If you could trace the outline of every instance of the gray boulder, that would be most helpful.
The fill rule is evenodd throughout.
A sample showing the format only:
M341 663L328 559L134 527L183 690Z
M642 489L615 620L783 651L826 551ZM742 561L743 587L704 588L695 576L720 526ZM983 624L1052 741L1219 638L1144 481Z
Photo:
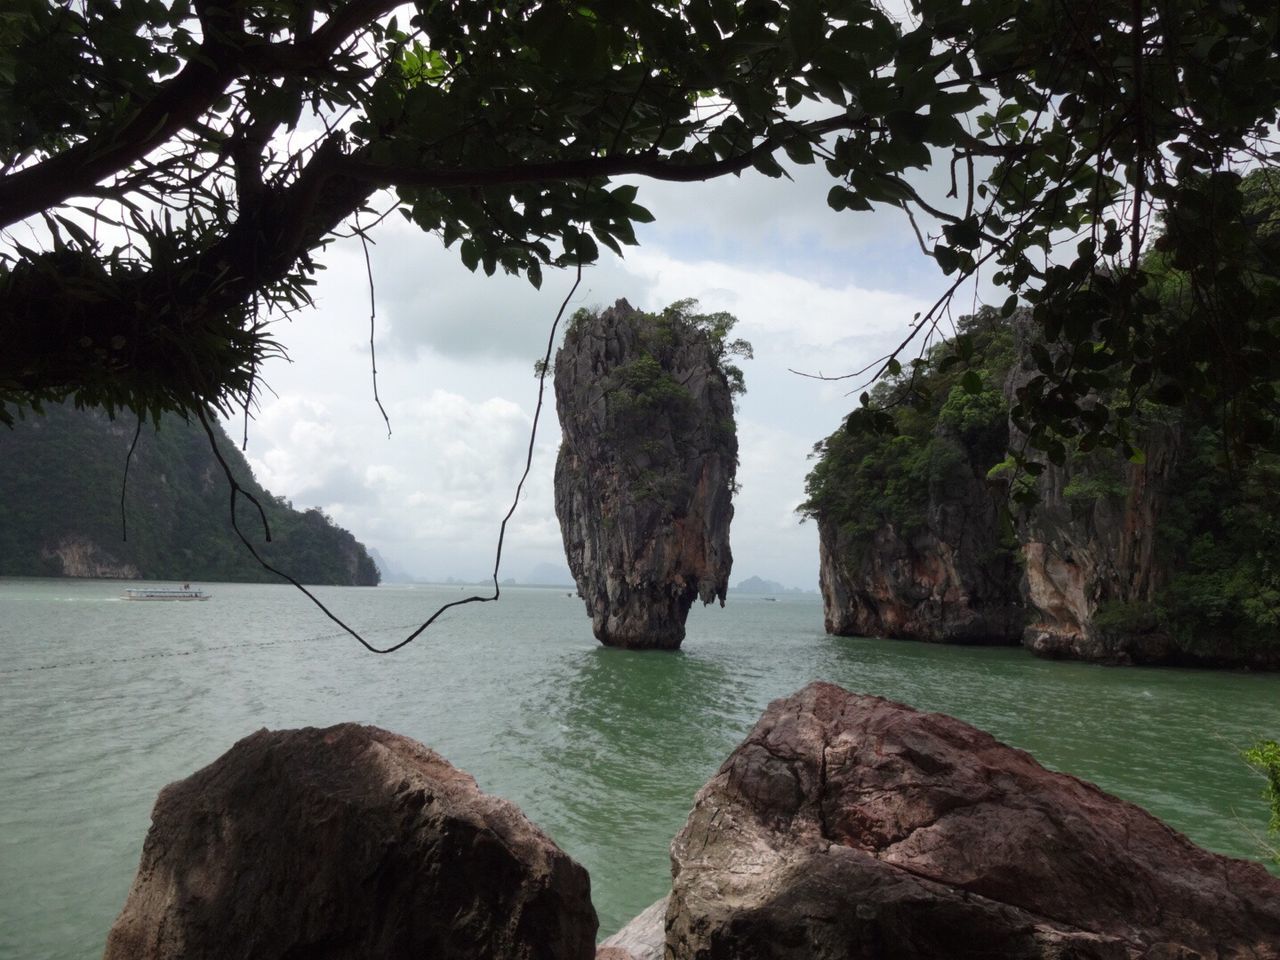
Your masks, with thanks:
M417 960L428 959L591 960L597 925L586 873L510 803L480 792L473 779L415 741L373 727L345 724L329 728L257 732L245 738L212 764L159 793L134 886L108 938L104 960Z
M677 960L793 958L805 960L999 958L1034 960L1151 960L1280 957L1280 881L1257 865L1206 852L1144 811L1073 777L1045 770L1030 757L953 718L816 683L770 705L751 733L697 796L695 809L672 845L674 883L666 919L668 957Z
M618 931L602 941L597 951L596 960L663 960L665 947L665 920L669 898L665 896L644 910Z

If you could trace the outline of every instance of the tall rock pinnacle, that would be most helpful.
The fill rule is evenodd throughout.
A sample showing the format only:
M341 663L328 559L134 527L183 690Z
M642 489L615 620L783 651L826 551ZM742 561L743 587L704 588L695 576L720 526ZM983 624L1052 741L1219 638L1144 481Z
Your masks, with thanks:
M656 315L643 314L621 300L600 314L578 313L555 360L555 391L563 438L555 473L555 500L568 562L593 623L594 636L605 645L641 649L677 649L684 638L686 617L694 599L724 603L732 561L729 539L737 450L732 394L741 388L741 372L724 361L739 345L725 345L724 336L733 321L727 314L691 315L692 301L683 301Z

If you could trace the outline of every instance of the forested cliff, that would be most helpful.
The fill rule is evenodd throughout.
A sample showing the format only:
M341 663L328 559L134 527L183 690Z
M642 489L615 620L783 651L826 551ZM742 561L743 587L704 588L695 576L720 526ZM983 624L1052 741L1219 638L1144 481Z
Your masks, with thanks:
M820 525L822 591L828 632L946 642L1023 643L1039 655L1119 663L1173 663L1280 668L1280 502L1280 458L1263 448L1246 460L1230 458L1220 431L1207 411L1144 400L1135 417L1134 457L1068 443L1060 465L1042 457L1035 475L1013 471L1004 452L1025 440L1010 424L1010 410L1044 361L1045 352L1023 310L1005 319L989 307L957 324L967 361L940 371L938 363L904 371L876 386L871 400L890 417L877 431L857 417L819 444L802 511ZM934 347L935 360L953 345ZM1013 494L1032 493L1021 506Z
M0 428L0 575L101 577L217 581L277 581L256 563L236 537L229 523L229 486L200 426L172 415L163 417L158 428L143 425L124 485L125 462L137 423L110 419L102 413L49 404L42 415L28 413L10 429ZM238 521L267 561L307 584L375 585L380 577L364 546L318 509L299 511L259 486L235 444L216 426L221 452L242 487L258 499L268 514L273 542L265 544L257 511L241 497ZM122 527L121 490L127 525Z
M1242 179L1235 206L1218 212L1231 218L1242 272L1232 293L1243 312L1228 315L1193 292L1186 258L1171 254L1167 232L1154 238L1143 255L1143 273L1099 271L1078 281L1078 301L1085 305L1125 282L1151 285L1150 310L1098 320L1085 308L1078 316L1008 303L959 320L953 339L936 344L906 365L891 359L888 372L841 428L819 444L801 512L819 522L822 582L828 631L951 642L1023 643L1039 655L1122 663L1173 663L1280 668L1280 430L1277 383L1270 386L1270 407L1255 407L1229 382L1210 382L1204 355L1249 333L1269 350L1280 349L1280 191L1274 169L1260 168ZM1133 355L1124 369L1112 361L1136 329L1152 335L1152 350L1178 358L1183 379L1159 373L1161 359L1148 351ZM1242 372L1263 361L1264 346L1232 352ZM1206 323L1195 337L1175 334L1194 315ZM1059 417L1054 431L1028 409Z

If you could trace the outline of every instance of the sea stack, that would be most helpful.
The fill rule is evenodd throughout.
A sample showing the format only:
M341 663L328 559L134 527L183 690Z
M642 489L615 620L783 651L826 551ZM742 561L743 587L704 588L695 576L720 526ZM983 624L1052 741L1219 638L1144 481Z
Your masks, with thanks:
M642 313L622 300L603 312L578 311L555 360L555 391L563 438L555 473L555 500L568 562L601 644L636 649L677 649L684 638L686 617L694 599L724 604L732 562L729 533L738 452L732 395L741 389L741 372L724 361L733 348L723 338L733 319L727 315L695 316L686 300L655 315Z

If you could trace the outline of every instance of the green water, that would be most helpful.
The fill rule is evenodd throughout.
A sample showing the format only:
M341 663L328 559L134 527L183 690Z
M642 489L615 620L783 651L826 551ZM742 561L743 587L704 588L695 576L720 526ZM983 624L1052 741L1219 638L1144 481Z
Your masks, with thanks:
M1280 736L1280 676L1107 667L1044 662L1017 650L976 649L826 637L817 597L732 598L727 609L694 610L684 651L673 655L606 651L595 644L580 603L555 590L505 589L501 602L455 610L420 642L389 658L365 654L286 587L203 584L216 596L208 603L119 602L120 583L0 579L0 960L100 957L105 935L128 891L157 790L209 762L252 729L357 721L377 724L422 740L474 775L484 789L512 800L590 871L603 937L666 891L669 884L667 845L686 817L694 795L770 702L816 678L956 715L1035 755L1045 765L1084 777L1151 810L1210 849L1251 857L1267 820L1259 782L1237 756L1258 735ZM455 588L322 589L321 594L382 641L392 640L441 601L463 595Z

